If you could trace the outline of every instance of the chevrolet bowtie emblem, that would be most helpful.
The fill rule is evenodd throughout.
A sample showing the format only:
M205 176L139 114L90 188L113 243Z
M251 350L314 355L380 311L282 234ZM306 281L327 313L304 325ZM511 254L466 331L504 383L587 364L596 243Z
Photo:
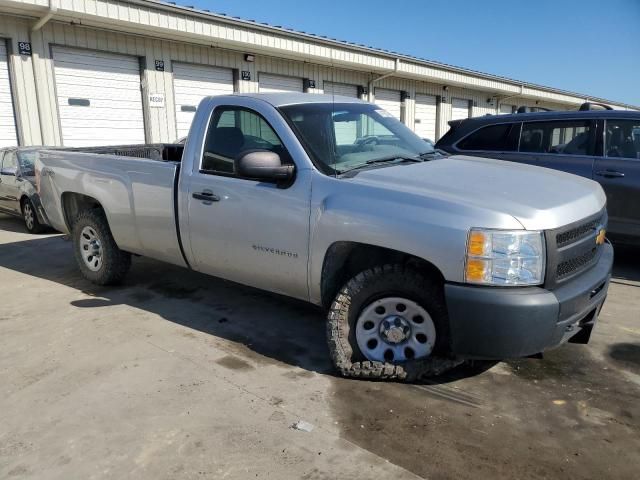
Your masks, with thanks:
M605 243L606 234L606 230L604 228L600 228L596 237L595 236L595 241L596 245L601 245Z

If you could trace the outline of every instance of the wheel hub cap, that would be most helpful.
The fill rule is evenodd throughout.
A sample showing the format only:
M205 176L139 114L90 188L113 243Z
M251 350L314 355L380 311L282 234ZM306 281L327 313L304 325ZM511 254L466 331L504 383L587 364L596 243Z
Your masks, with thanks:
M29 229L33 228L34 222L34 216L33 212L29 203L25 203L24 208L24 212L25 222L27 226Z
M363 309L356 322L356 341L361 352L368 360L395 363L426 357L430 355L435 344L436 336L435 324L427 311L414 301L400 297L385 297L369 304Z
M95 230L91 227L87 226L81 231L80 240L81 255L87 267L93 271L97 271L101 268L102 262L102 249L100 240Z
M404 317L396 315L392 315L385 318L380 324L380 335L388 344L397 344L401 343L411 336L411 328L408 321Z

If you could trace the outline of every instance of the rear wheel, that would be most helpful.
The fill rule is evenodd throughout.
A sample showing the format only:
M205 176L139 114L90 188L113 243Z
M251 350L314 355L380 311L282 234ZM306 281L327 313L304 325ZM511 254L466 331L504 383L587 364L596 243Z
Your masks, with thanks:
M386 265L361 272L349 281L338 293L328 314L327 330L329 347L334 364L343 376L401 380L407 381L439 374L461 363L461 361L448 356L448 319L441 285L405 265Z
M112 285L121 282L131 266L131 255L119 249L110 231L107 220L102 211L98 209L91 209L80 213L73 227L73 240L75 257L83 276L92 282L99 285Z
M26 198L21 202L22 215L26 228L28 232L34 234L40 233L45 229L38 220L37 214L34 206L30 199Z

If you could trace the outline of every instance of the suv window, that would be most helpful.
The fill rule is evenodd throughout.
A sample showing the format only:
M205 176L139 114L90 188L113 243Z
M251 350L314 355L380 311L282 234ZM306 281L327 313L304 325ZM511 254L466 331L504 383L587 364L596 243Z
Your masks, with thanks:
M520 125L520 123L508 123L488 126L482 128L463 139L457 144L457 148L461 150L505 151L515 151L517 147L517 143Z
M636 120L606 120L605 135L605 156L612 157L640 159L640 119Z
M215 108L206 136L201 168L202 172L231 176L235 175L235 160L244 151L259 149L272 151L280 155L283 164L292 164L291 158L276 133L263 117L256 112L241 107L228 106Z
M550 153L572 155L593 155L593 150L592 131L593 123L589 121L574 120L576 121L532 122L523 124L520 140L519 152Z

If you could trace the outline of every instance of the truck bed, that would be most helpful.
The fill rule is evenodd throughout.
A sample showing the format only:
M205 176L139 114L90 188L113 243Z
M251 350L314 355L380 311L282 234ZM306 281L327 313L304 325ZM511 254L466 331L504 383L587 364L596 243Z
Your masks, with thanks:
M71 230L74 219L74 206L85 201L99 204L105 212L115 241L121 249L136 254L143 254L178 265L184 265L184 260L180 252L174 204L174 193L178 178L182 145L159 144L149 145L80 148L60 150L42 150L37 153L36 168L40 194L50 225L57 230L67 233Z

